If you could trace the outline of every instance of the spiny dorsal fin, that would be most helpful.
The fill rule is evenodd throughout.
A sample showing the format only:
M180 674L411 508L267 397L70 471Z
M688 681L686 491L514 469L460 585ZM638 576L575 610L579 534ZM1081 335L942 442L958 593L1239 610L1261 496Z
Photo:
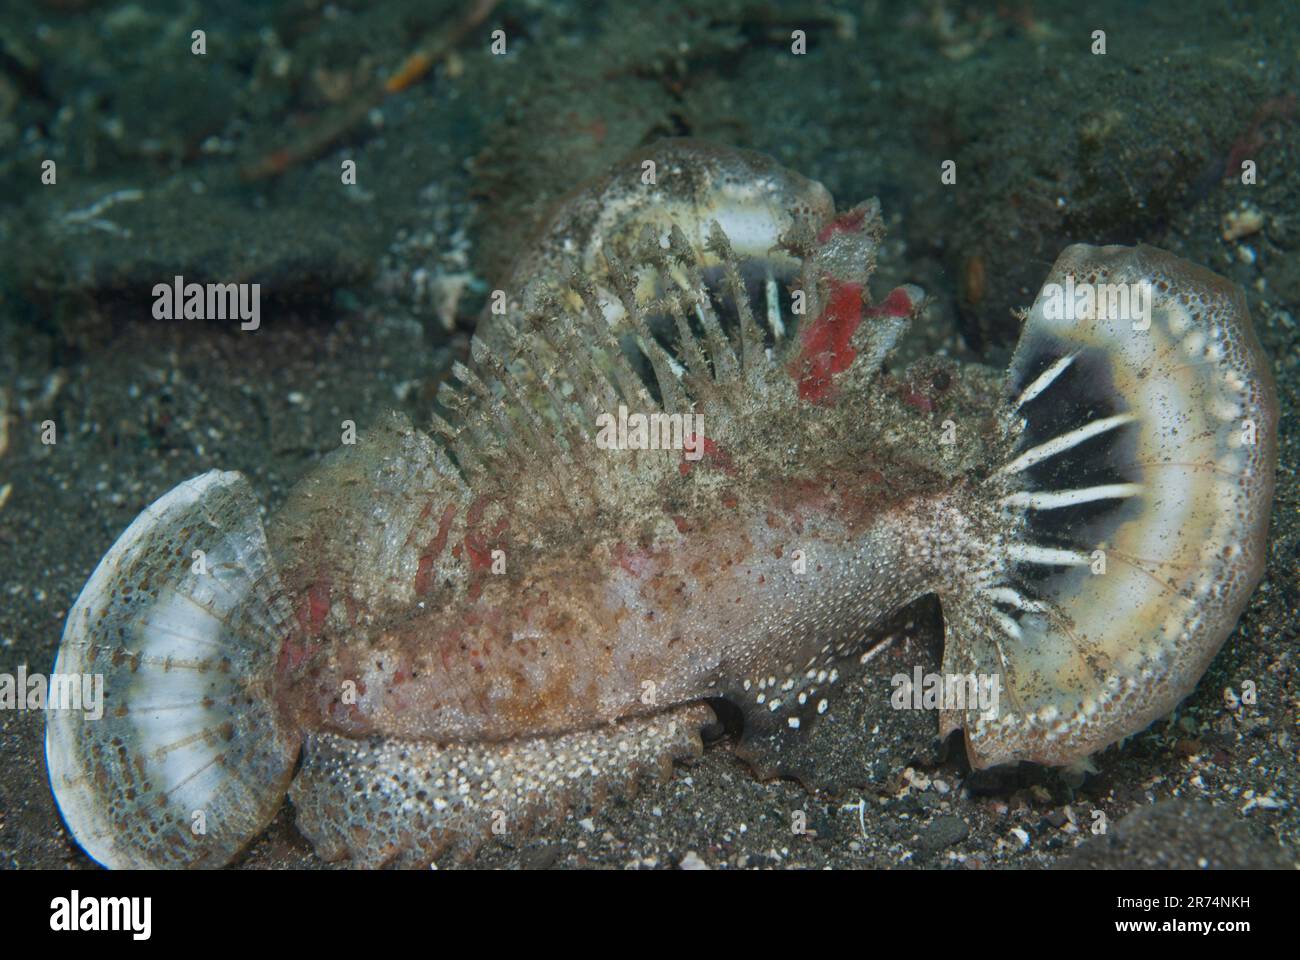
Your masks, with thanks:
M728 291L738 311L742 349L741 360L747 375L760 368L768 366L764 351L763 337L755 322L745 286L741 280L734 255L729 240L716 220L712 225L707 246L721 260Z
M650 362L662 400L661 408L671 412L684 412L686 408L685 394L673 367L675 362L654 336L647 321L644 306L637 300L636 279L628 266L619 260L609 258L609 272L631 325L637 336L640 348Z

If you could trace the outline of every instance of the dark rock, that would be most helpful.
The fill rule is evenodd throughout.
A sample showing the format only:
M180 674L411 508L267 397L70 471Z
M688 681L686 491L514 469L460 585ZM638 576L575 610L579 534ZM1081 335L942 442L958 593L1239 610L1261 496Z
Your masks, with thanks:
M922 831L919 841L920 848L926 852L936 852L965 840L970 832L968 824L960 817L951 815L936 818Z

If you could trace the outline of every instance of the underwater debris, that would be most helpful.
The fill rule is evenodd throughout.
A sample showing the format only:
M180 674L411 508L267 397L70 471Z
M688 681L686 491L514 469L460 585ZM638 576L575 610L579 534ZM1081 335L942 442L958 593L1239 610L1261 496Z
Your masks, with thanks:
M318 156L358 127L385 97L408 89L440 61L450 56L467 34L481 24L496 6L499 0L473 0L460 17L424 38L385 81L373 84L370 89L324 118L303 135L266 153L243 168L242 179L253 181L276 177L295 166Z

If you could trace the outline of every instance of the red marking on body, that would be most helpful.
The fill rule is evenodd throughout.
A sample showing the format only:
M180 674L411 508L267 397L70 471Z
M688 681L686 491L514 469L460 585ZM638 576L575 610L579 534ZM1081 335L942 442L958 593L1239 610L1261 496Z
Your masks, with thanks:
M309 658L311 651L309 646L294 636L289 636L283 641L280 651L277 664L277 670L279 674L284 675L295 671Z
M463 540L464 546L469 558L471 570L477 570L490 565L490 556L478 527L481 522L487 501L481 497L474 500L467 511L466 520L466 534Z
M296 611L299 622L304 634L309 637L315 637L320 634L330 609L330 579L321 577L311 585Z
M888 296L879 304L868 307L864 310L864 315L870 317L886 316L891 317L907 317L914 311L916 306L908 292L903 287L893 289Z
M805 521L809 518L836 512L842 496L837 492L834 485L818 479L791 480L778 486L771 496L771 506L783 515L789 528L802 535L805 529Z
M906 388L903 394L902 398L904 402L918 410L925 413L929 413L933 411L934 405L931 399L926 395L912 388Z
M672 515L671 517L679 533L684 535L690 531L690 529L684 517L680 515Z
M614 562L629 574L636 576L639 572L632 558L626 545L620 542L614 544L612 551Z
M618 542L610 549L615 563L631 576L642 578L649 572L656 558L651 550L643 548L630 548L622 542Z
M455 510L454 504L447 504L440 519L437 534L419 558L414 585L415 593L420 596L428 594L433 586L434 562L445 548ZM427 517L429 506L422 515Z
M706 463L710 466L722 470L730 475L734 475L736 471L730 457L716 442L705 436L698 436L693 433L686 440L685 445L692 451L701 450L700 458L694 459L687 459L685 449L682 454L683 459L679 469L682 476L688 476L695 464ZM702 448L696 446L702 443Z
M857 232L861 229L865 214L865 209L855 209L841 215L833 220L817 234L817 243L823 245L836 234Z
M824 403L830 399L833 375L848 369L857 355L850 342L862 319L862 284L830 279L830 295L826 306L819 317L800 332L801 350L788 372L797 379L800 398L813 403Z
M416 575L414 582L414 589L417 596L427 595L432 587L433 573L433 557L427 553L419 557Z
M491 554L498 539L509 528L509 519L505 517L501 518L490 532L484 533L479 527L487 502L479 497L468 509L466 519L467 530L463 543L470 560L471 571L481 571L491 567Z
M488 501L483 498L476 498L466 512L466 533L462 541L465 554L468 558L471 578L468 593L469 601L474 602L480 598L483 588L483 575L492 567L492 554L495 549L502 548L499 538L509 528L509 519L503 516L491 530L485 533L480 527ZM459 559L459 545L451 552Z
M470 562L471 570L480 571L491 566L490 550L480 533L475 532L466 535L464 543Z
M817 405L832 401L834 394L833 376L849 369L858 354L851 341L864 318L885 317L907 317L913 312L915 305L905 289L896 287L880 304L868 307L863 304L863 284L828 278L830 298L819 317L800 332L801 351L788 369L791 376L797 379L800 398Z

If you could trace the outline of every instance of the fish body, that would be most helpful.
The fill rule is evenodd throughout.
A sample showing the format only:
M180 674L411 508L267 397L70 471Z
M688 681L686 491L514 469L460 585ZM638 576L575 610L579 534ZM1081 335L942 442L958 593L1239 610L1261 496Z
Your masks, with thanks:
M593 801L698 750L719 699L739 707L747 731L792 745L814 727L889 617L916 598L937 593L945 615L944 673L996 678L1005 692L998 709L942 709L936 733L964 730L971 763L1074 764L1165 714L1190 691L1229 632L1261 573L1275 458L1276 399L1240 290L1154 247L1068 248L1032 308L1008 374L930 357L896 371L890 351L925 306L922 292L906 285L875 301L868 287L883 226L874 200L837 214L826 189L755 154L669 140L632 157L566 200L513 274L502 310L487 314L427 433L394 414L325 458L266 523L244 478L215 470L182 484L147 509L108 552L70 613L55 671L105 674L107 714L99 725L73 713L50 713L46 752L55 798L77 841L104 865L192 866L228 863L291 796L300 828L322 856L368 866L425 864L451 846L469 849L505 824L528 824ZM1073 288L1140 288L1138 317L1060 297Z

